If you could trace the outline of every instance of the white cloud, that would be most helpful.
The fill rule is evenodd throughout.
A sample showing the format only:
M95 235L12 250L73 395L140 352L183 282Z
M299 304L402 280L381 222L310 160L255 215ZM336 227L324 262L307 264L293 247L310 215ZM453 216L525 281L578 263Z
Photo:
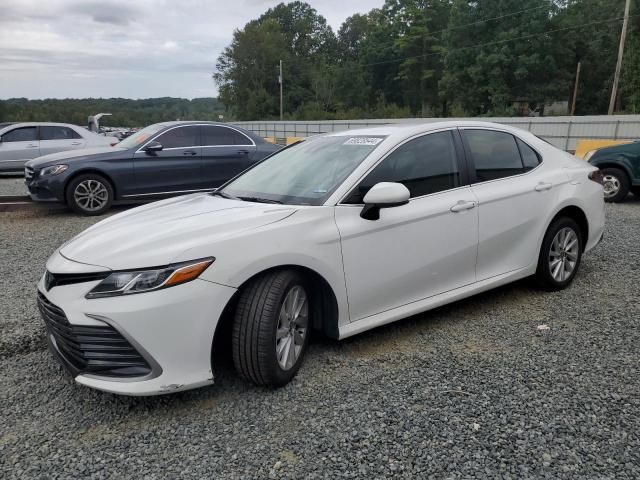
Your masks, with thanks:
M61 0L3 0L0 18L0 98L21 97L34 98L57 97L109 97L118 96L134 98L166 96L192 97L217 95L216 87L211 78L217 57L230 42L234 30L280 2L261 0L180 0ZM383 0L313 0L309 2L329 23L336 31L345 18L357 12L363 13L382 5Z

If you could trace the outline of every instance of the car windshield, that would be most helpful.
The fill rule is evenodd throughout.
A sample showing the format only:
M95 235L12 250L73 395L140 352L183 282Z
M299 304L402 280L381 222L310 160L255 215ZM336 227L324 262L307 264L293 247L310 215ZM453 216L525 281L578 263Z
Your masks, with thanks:
M304 205L321 205L359 164L384 140L385 136L371 136L355 135L353 136L325 136L309 138L271 156L225 186L221 191L226 194L254 201L260 201Z
M162 124L155 124L146 127L143 129L126 138L117 144L117 147L127 149L137 147L141 145L157 132L166 127L166 125Z

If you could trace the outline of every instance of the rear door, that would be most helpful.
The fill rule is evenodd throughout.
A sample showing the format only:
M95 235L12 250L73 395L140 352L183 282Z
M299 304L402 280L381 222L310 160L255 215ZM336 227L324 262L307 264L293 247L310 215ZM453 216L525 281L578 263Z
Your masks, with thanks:
M496 130L467 128L460 129L467 155L472 159L472 189L479 202L479 236L477 270L477 280L479 281L526 267L537 261L540 247L539 238L550 211L556 203L559 180L558 172L537 167L541 162L541 157L532 147L510 133Z
M38 129L35 125L16 128L4 133L1 138L0 147L0 169L5 170L21 170L25 162L36 157L40 156L39 142L38 137Z
M39 126L40 136L40 154L45 155L62 151L84 148L86 143L85 139L81 137L78 133L69 127L61 126Z
M230 127L214 125L201 125L203 178L202 188L212 188L217 187L247 168L256 161L256 145L248 136L237 130Z
M134 154L134 170L137 195L187 193L201 188L202 181L201 152L199 133L199 125L184 125L170 128L151 140L159 142L163 147L162 151L154 152L144 152L144 146Z

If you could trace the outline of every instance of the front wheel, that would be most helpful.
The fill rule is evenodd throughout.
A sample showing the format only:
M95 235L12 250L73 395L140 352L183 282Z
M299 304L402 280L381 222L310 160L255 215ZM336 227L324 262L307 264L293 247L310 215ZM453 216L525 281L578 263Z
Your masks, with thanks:
M97 174L90 173L78 176L71 181L67 187L66 192L67 205L73 210L78 213L89 216L100 215L107 211L111 206L114 195L113 188L108 180Z
M259 276L242 289L236 309L232 334L232 353L235 367L242 377L255 384L273 387L279 387L285 385L295 376L301 365L308 344L311 308L309 290L304 278L297 272L289 270L282 270Z
M579 268L583 249L583 240L579 226L572 218L562 217L552 223L545 235L539 257L536 278L539 284L547 290L560 290L566 288L573 280Z

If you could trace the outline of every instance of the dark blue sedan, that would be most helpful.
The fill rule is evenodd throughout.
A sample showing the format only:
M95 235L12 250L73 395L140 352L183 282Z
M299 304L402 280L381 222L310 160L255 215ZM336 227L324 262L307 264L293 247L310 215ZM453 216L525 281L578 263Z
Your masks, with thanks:
M113 147L71 151L43 156L27 162L25 168L26 183L31 197L34 201L49 202L63 202L77 212L87 215L98 215L104 213L115 202L121 203L133 200L147 200L194 192L213 190L245 169L281 148L246 130L229 125L209 122L166 122L148 126Z

